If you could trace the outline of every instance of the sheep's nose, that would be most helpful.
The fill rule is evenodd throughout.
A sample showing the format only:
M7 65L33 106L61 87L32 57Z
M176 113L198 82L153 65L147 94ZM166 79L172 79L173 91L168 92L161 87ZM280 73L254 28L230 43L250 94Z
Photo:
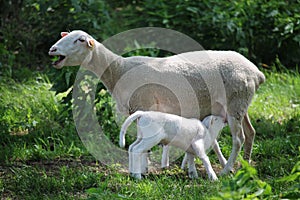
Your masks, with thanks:
M52 46L49 51L49 53L56 52L57 50L58 49L54 46Z

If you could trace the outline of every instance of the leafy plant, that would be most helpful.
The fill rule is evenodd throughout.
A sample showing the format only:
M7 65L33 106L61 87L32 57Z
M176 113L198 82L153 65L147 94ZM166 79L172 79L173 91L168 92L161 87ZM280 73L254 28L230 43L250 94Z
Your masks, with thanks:
M298 161L293 168L290 174L290 175L284 177L276 181L280 183L285 183L289 182L290 183L295 183L286 191L282 192L281 197L281 198L296 199L300 197L300 161ZM299 149L300 151L300 148Z
M245 161L241 159L240 158L241 165L242 163L242 168L238 170L232 179L223 182L223 187L221 188L221 192L219 192L219 197L213 198L216 199L234 199L238 200L243 199L254 199L270 197L272 194L272 190L271 186L267 183L261 180L257 177L257 173L256 169L251 166Z

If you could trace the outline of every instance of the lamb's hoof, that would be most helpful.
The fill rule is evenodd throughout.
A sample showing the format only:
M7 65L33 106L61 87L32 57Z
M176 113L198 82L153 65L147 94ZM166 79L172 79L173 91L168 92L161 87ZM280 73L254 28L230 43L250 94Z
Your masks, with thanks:
M141 173L130 173L130 176L134 178L134 179L141 180L142 178L142 177Z
M194 172L192 171L188 173L189 178L192 179L197 179L198 177L198 176L197 172Z

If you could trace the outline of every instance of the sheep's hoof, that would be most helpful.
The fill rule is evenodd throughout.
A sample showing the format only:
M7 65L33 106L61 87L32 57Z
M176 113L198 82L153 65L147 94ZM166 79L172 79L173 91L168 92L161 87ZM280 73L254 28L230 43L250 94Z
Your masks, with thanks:
M235 169L231 169L227 170L225 168L220 172L220 176L223 176L231 174L231 175L235 173L234 170Z
M145 167L143 171L142 170L142 174L147 174L148 172L148 167Z
M169 166L165 166L160 168L162 169L161 170L163 171L167 171L171 168Z

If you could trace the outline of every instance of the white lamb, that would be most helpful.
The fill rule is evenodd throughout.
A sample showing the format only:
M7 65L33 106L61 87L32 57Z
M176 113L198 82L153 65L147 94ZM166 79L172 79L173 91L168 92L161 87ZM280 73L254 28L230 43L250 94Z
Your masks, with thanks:
M202 161L208 174L209 179L213 180L217 180L217 177L206 154L206 152L216 140L218 134L225 124L224 122L224 118L217 116L208 116L203 120L203 124L197 119L188 119L175 115L158 112L148 111L149 112L137 111L126 119L122 126L120 133L120 147L125 147L125 136L127 129L133 121L137 120L137 128L140 129L140 134L136 141L129 146L129 171L132 176L141 180L141 174L145 172L145 166L143 166L143 162L148 151L154 146L158 144L170 145L178 147L187 152L186 157L188 163L189 175L190 178L197 178L198 176L195 166L194 159L194 155L198 156Z
M209 115L227 116L228 123L231 131L233 144L231 153L227 163L222 172L225 174L231 171L243 144L245 141L244 152L244 158L250 161L252 147L255 135L255 131L251 124L247 111L255 92L258 88L265 80L265 76L257 68L254 64L238 53L231 51L197 51L184 53L173 56L162 58L155 58L139 56L124 58L115 54L98 42L88 34L82 31L73 31L69 33L64 32L60 35L64 36L50 48L49 55L55 56L59 56L59 60L54 63L54 67L61 68L64 66L83 66L97 74L112 95L116 101L118 110L127 115L131 114L138 110L149 111L149 110L158 111L179 115L188 118L193 118L202 119Z

